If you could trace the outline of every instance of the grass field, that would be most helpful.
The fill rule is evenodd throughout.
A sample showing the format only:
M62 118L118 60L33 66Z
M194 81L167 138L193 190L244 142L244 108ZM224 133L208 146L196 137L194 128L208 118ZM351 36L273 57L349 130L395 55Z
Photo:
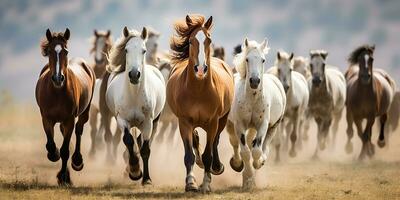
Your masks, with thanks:
M124 163L122 158L123 146L121 142L118 159L116 165L108 165L105 159L104 151L99 152L95 160L88 159L89 135L90 126L87 126L83 137L82 152L84 158L85 166L82 171L76 172L71 169L71 176L74 186L70 188L61 188L57 186L56 175L62 162L54 163L47 160L45 145L45 135L41 126L39 113L34 105L11 105L0 107L0 199L153 199L185 199L189 198L200 199L356 199L400 199L400 136L399 131L393 132L389 147L384 149L378 149L374 159L360 163L356 161L360 148L360 142L357 136L353 139L355 146L353 154L349 155L344 154L345 128L345 123L341 123L336 146L323 152L319 161L311 161L311 156L315 147L315 130L312 128L311 138L296 158L283 158L282 162L278 164L273 163L273 159L269 159L266 165L257 172L257 189L246 191L241 190L241 175L233 171L228 164L232 151L225 132L221 138L220 153L222 161L225 165L225 172L219 176L213 176L212 185L213 192L209 194L191 193L184 193L185 168L183 162L183 149L180 139L176 136L174 144L153 144L150 162L150 173L154 185L144 187L138 182L131 181L124 174ZM198 183L202 181L202 172L197 166L195 172ZM56 127L56 142L59 146L62 138ZM376 131L373 138L375 144L377 135Z

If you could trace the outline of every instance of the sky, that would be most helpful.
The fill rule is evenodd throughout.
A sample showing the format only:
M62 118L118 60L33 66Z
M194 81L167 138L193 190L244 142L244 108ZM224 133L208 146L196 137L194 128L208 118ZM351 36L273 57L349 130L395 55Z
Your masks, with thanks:
M326 49L329 53L326 63L339 67L343 72L347 67L346 58L351 51L362 44L376 44L374 66L386 69L399 83L400 74L400 1L396 0L265 0L116 0L85 0L69 0L65 1L49 0L20 0L6 1L2 0L0 4L0 91L6 91L11 93L15 100L22 102L35 102L34 91L39 72L47 62L47 58L41 55L39 45L41 38L45 37L45 32L48 27L53 31L64 31L67 26L71 31L71 38L69 42L69 57L82 57L88 62L93 62L93 55L88 54L91 47L90 39L94 29L101 30L110 29L115 40L120 36L124 26L141 31L143 26L150 26L161 32L160 47L162 51L169 51L169 39L173 31L173 22L179 19L183 19L187 13L200 13L207 17L212 15L214 19L214 24L212 32L212 39L215 45L224 47L228 55L227 62L231 64L233 47L243 41L245 37L261 42L263 38L267 38L271 49L267 57L266 67L273 65L278 50L283 50L307 57L311 49Z

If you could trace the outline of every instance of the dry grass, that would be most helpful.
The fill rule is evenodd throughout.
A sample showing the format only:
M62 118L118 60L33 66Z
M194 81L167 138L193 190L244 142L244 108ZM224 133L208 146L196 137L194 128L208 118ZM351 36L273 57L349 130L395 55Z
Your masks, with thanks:
M39 113L35 106L30 105L16 106L11 105L0 108L0 139L2 143L0 147L0 199L167 199L217 199L221 198L234 199L396 199L400 198L400 136L398 132L394 133L389 148L385 149L378 149L375 159L361 163L355 161L360 146L359 139L355 136L355 152L351 155L344 154L345 123L341 124L337 148L324 151L319 162L314 162L310 160L315 144L315 134L310 134L312 138L297 158L293 159L286 159L280 164L274 164L271 159L262 169L257 172L257 181L258 189L251 191L242 191L240 187L241 183L241 175L232 171L228 163L232 152L225 132L221 138L220 153L222 161L225 165L225 172L221 176L213 177L212 186L214 190L211 194L184 193L184 179L185 171L183 163L183 147L177 137L174 145L154 144L151 157L151 166L150 171L153 181L153 186L147 187L142 187L139 182L133 182L123 175L124 165L122 157L123 145L120 144L120 155L116 165L108 165L105 160L104 152L98 155L96 160L89 160L87 156L89 144L89 126L85 131L82 145L85 167L81 172L76 172L71 169L71 177L74 182L74 187L68 188L61 188L57 186L55 176L60 166L60 162L52 163L46 159L45 136L42 130ZM195 173L199 184L202 179L202 171L196 167ZM61 137L56 127L56 143L60 145ZM71 153L74 148L71 144Z

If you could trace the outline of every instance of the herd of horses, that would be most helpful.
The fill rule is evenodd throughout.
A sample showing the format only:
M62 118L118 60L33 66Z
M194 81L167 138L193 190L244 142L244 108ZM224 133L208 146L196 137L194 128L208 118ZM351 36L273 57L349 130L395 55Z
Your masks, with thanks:
M178 125L184 148L184 163L186 168L185 191L211 192L211 175L220 175L225 171L219 157L218 146L221 132L226 128L234 152L230 162L231 169L243 174L243 188L255 187L255 170L261 168L270 156L270 146L276 150L275 160L279 162L280 152L285 145L290 157L295 157L308 137L310 122L314 119L318 127L314 158L329 145L334 146L338 124L344 109L346 110L348 140L345 149L348 154L352 152L353 123L362 142L360 160L373 156L375 151L371 141L372 127L377 117L380 123L378 146L383 148L388 141L388 133L397 126L399 114L399 96L394 81L384 70L373 67L375 46L363 45L353 51L347 59L350 65L344 75L338 68L327 64L328 53L323 50L310 50L310 58L298 57L283 51L278 51L274 66L265 71L266 57L270 49L267 39L259 42L245 38L242 44L235 48L234 69L225 62L225 50L212 44L211 29L213 25L213 17L206 19L200 15L187 15L185 19L176 22L174 26L175 32L170 41L170 53L159 53L158 48L159 32L149 28L143 28L141 32L124 27L121 36L113 44L110 32L95 31L93 44L94 64L87 64L82 58L68 59L68 41L70 37L69 28L64 32L52 32L48 29L41 43L42 55L48 57L48 62L41 71L36 87L36 99L39 106L44 130L47 137L47 158L54 163L61 158L62 165L57 177L59 185L71 185L68 164L70 140L75 127L76 144L71 163L73 170L80 171L84 166L81 151L81 140L84 124L90 120L92 145L88 156L94 156L103 135L106 144L107 160L115 163L120 137L127 148L123 155L127 165L126 172L132 180L142 179L142 185L151 184L149 161L153 139L164 141L167 137L171 142ZM59 151L54 141L54 126L58 122L64 139ZM193 171L195 163L204 170L202 185L198 186ZM201 154L198 126L206 132L206 144ZM110 124L114 117L117 127L113 135ZM161 131L156 134L159 121L162 125ZM366 128L362 127L362 119L367 119ZM143 165L141 170L140 157Z

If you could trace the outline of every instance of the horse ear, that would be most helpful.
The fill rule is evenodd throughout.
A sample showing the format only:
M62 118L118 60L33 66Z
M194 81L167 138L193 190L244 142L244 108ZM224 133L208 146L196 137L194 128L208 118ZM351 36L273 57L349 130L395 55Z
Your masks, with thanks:
M294 56L294 53L292 52L289 58L289 60L292 60Z
M207 30L211 30L210 29L212 25L213 18L214 17L210 16L204 25L204 26Z
M52 40L52 34L50 30L48 28L46 31L46 37L49 42Z
M321 51L321 56L322 56L325 61L328 55L328 52L324 51L322 53Z
M124 37L128 37L129 35L129 31L127 27L125 26L123 30L123 33Z
M97 38L99 36L98 32L95 28L94 30L94 34Z
M249 44L248 43L248 38L246 37L244 41L244 44L246 48L247 48Z
M261 50L262 50L264 54L268 54L270 48L268 46L268 42L267 38L264 38L263 42L261 44Z
M377 45L373 44L371 47L372 51L376 50L375 49L375 46Z
M280 51L278 51L277 54L277 59L280 60L281 58Z
M64 33L64 38L67 40L69 40L70 36L70 31L67 27Z
M186 15L186 23L189 27L192 23L192 21L189 15Z
M146 27L143 27L141 34L141 38L144 40L146 40L148 35L148 31L147 31Z

